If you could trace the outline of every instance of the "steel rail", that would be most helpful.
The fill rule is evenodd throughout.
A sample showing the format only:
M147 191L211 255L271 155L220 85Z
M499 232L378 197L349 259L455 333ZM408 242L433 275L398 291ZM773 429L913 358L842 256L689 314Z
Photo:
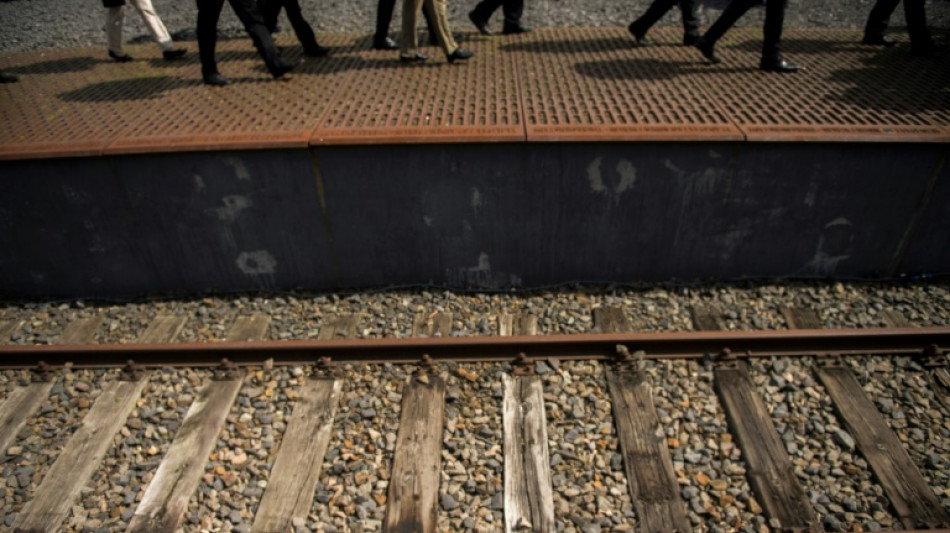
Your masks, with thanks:
M238 365L259 365L270 359L278 365L309 364L327 356L334 362L372 363L416 363L426 353L435 361L473 362L514 360L520 352L535 358L568 360L573 359L599 360L615 358L617 345L625 345L632 354L640 350L648 359L699 358L720 353L726 348L737 357L882 354L920 354L926 347L950 347L950 327L817 330L731 331L518 336L504 337L494 336L386 339L296 340L244 342L197 342L164 344L0 345L0 369L34 367L41 361L55 367L69 363L76 367L98 367L123 366L129 359L146 366L212 366L226 358Z

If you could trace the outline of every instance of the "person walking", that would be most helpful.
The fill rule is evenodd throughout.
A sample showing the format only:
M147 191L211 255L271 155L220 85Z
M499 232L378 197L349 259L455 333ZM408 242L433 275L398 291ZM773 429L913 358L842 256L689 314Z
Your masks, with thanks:
M935 54L935 46L927 26L924 0L881 0L877 0L869 15L865 25L864 36L861 42L868 45L887 46L893 46L895 42L884 37L891 16L899 3L903 3L907 28L911 43L911 55L928 56Z
M398 44L388 36L388 32L395 6L396 0L378 0L377 9L376 29L374 34L372 48L379 50L395 50L399 48ZM438 46L438 44L434 29L436 24L433 19L433 15L427 5L423 3L422 10L429 32L429 36L430 44Z
M684 29L683 44L687 46L694 45L700 35L698 21L695 11L695 0L654 0L647 10L637 19L628 25L628 30L634 38L638 46L646 46L651 44L645 37L650 28L677 4L680 8L682 22Z
M153 7L151 0L128 0L139 13L149 31L157 43L165 60L172 60L180 58L188 51L182 47L176 47L169 33ZM134 59L123 51L123 29L125 0L103 0L103 5L107 10L106 28L109 57L118 62L128 62Z
M259 4L266 27L272 35L276 30L279 12L284 9L298 40L301 44L305 55L313 57L321 57L329 55L330 49L319 45L310 24L304 19L298 0L259 0Z
M468 16L480 33L487 36L493 35L492 30L488 26L488 21L496 10L501 6L503 11L504 21L502 32L504 34L517 34L529 32L530 28L524 26L520 23L523 11L524 0L481 0L469 14Z
M468 59L474 56L474 52L462 48L456 43L448 24L446 14L446 0L403 0L402 9L402 26L400 50L400 61L408 63L424 61L428 59L427 55L418 52L418 38L416 29L418 15L424 3L432 13L435 26L429 30L434 33L435 37L450 63Z
M296 67L297 63L288 62L282 58L266 26L261 12L256 0L228 0L265 63L268 70L275 79L279 78ZM218 72L215 56L217 37L217 24L225 0L197 0L197 36L204 83L213 86L227 85L231 81Z
M784 59L780 52L780 43L787 0L766 0L763 47L760 65L761 70L772 72L793 73L799 70L798 66ZM732 0L713 25L693 44L710 63L718 63L722 61L715 53L715 44L735 23L742 16L752 7L760 2L760 0Z

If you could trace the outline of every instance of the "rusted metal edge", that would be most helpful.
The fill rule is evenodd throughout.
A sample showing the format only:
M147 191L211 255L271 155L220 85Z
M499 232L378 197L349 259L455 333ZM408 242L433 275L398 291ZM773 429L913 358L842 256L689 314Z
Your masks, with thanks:
M645 142L694 141L698 142L743 141L747 139L739 127L730 124L704 125L700 126L685 124L643 124L639 125L612 125L608 126L588 125L527 125L527 142L604 142L627 141Z
M755 125L737 124L738 128L743 131L748 142L800 142L807 143L816 142L839 143L931 143L936 144L950 142L950 131L943 130L939 127L891 127L831 126L771 126L767 127Z
M491 361L510 361L523 351L528 357L567 359L610 360L615 358L618 343L633 351L641 351L650 359L699 358L720 353L726 348L739 357L824 355L895 354L922 354L928 346L950 347L950 327L822 330L744 331L724 331L488 337L457 337L353 340L355 339L154 344L0 346L0 368L30 368L43 361L51 365L61 365L70 362L77 367L123 366L130 359L142 366L215 366L224 358L240 365L258 365L272 358L275 364L306 364L328 356L335 362L396 363L416 363L424 352L434 360L468 362Z
M523 126L452 127L424 126L425 127L359 128L316 128L310 139L310 145L364 145L387 144L411 144L416 143L437 144L480 143L525 142L526 136Z
M119 138L108 143L103 150L105 155L121 155L205 151L248 150L283 149L305 148L309 145L310 128L292 132L275 132L270 134L248 133L238 133L199 135L189 135L158 137Z
M54 158L87 157L97 157L102 155L109 140L104 138L95 140L82 141L78 140L58 142L35 142L29 141L22 143L10 143L0 148L0 161L9 161Z

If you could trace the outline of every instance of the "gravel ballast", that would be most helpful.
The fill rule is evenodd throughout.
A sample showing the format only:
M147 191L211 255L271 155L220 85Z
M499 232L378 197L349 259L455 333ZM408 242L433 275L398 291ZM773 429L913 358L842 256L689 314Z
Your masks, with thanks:
M636 331L691 331L691 306L721 308L725 327L738 330L786 329L782 307L814 308L823 327L882 327L885 310L897 311L913 326L950 325L950 285L943 283L841 283L795 282L786 284L726 284L607 289L581 286L537 293L473 294L425 290L333 295L286 294L220 296L146 302L0 302L0 319L25 323L1 342L8 344L52 344L71 321L90 316L104 316L95 342L133 342L157 315L176 314L188 318L179 341L220 341L238 316L260 313L272 317L266 337L274 340L315 338L333 315L360 313L357 338L408 337L416 313L451 312L454 335L497 335L496 316L508 313L536 313L539 333L566 334L594 332L593 308L621 307ZM828 531L887 530L901 526L813 372L816 362L810 358L768 358L751 362L752 377L792 460L798 478ZM558 532L580 533L633 531L636 525L602 363L541 361L536 364L543 386ZM713 389L712 364L696 361L646 361L645 368L687 512L697 531L769 531L768 522L747 481L747 468ZM382 531L403 392L414 365L345 365L339 409L310 514L296 531ZM301 386L310 367L251 368L248 372L181 525L184 532L249 531ZM446 383L446 412L439 497L440 531L503 532L502 373L510 371L509 364L441 364ZM131 415L63 525L69 532L124 530L196 393L211 375L209 370L156 369ZM848 363L944 506L950 509L950 414L933 394L922 366L907 357L855 357ZM97 396L103 380L115 379L115 371L58 371L53 394L0 457L3 486L0 508L9 527ZM0 371L0 399L29 377L25 372Z

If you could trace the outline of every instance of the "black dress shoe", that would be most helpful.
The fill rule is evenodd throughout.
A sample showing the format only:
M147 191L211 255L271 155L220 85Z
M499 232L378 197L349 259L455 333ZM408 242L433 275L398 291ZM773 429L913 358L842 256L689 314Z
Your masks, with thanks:
M683 46L692 46L696 44L700 37L699 33L685 33L683 39Z
M459 47L449 55L446 57L450 64L456 61L466 60L474 56L476 52L463 49Z
M511 24L505 23L503 27L503 34L509 34L507 35L516 34L520 34L527 33L531 31L531 29L522 25L519 23L515 24Z
M653 43L645 38L646 31L639 31L636 25L636 21L628 25L628 32L632 35L635 40L637 46L649 46Z
M109 50L108 54L110 58L111 58L117 62L123 63L125 62L129 62L133 61L133 58L127 54L119 55L110 50Z
M230 84L232 81L216 72L203 76L203 81L206 85L217 86L224 86Z
M714 43L707 41L704 37L700 36L696 41L694 45L710 63L716 64L717 63L721 63L721 59L715 54Z
M869 45L877 46L892 47L896 45L895 41L887 39L882 35L869 35L865 34L861 42L862 44Z
M708 41L702 37L699 37L693 45L697 48L710 63L722 63L722 60L716 54L716 44Z
M310 57L324 57L330 54L330 48L317 45L313 46L315 47L308 48L304 50L304 54Z
M298 66L300 62L298 61L292 62L281 60L275 66L271 71L271 73L274 79L278 79Z
M792 73L799 71L800 67L793 63L787 61L781 57L773 57L771 58L763 58L760 64L760 69L769 72Z
M470 11L468 15L470 19L474 25L482 35L490 36L494 34L487 24L486 20L479 19L474 11Z
M19 81L19 79L16 75L4 73L0 72L0 83L13 83Z
M399 48L398 44L394 40L387 36L386 36L381 39L377 38L373 38L373 48L377 50L394 50Z
M408 56L400 54L399 60L404 63L408 63L423 62L429 59L426 54L418 53L418 52Z
M164 60L174 60L180 58L186 54L187 49L183 48L172 48L174 49L164 50L162 53Z

